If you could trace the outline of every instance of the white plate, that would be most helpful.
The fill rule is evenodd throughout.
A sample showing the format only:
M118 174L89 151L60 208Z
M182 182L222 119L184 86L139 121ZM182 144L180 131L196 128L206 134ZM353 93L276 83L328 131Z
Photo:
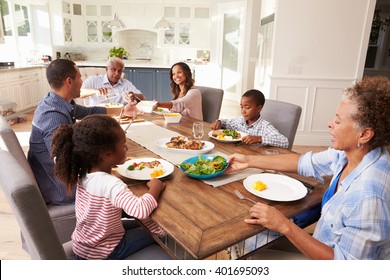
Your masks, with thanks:
M298 200L306 196L307 190L303 184L297 180L284 175L274 174L254 174L256 175L251 175L245 179L243 183L245 188L250 192L255 195L262 198L275 201L293 201ZM253 188L253 184L257 181L261 181L267 185L266 189L262 191L258 191Z
M118 173L125 177L132 179L141 180L149 180L152 178L150 175L154 170L155 169L163 169L164 173L160 176L156 177L157 178L162 178L167 176L171 174L174 170L174 165L167 161L162 159L154 158L137 158L125 162L124 164L118 166ZM127 169L132 163L149 162L153 161L156 160L162 163L158 166L160 167L150 168L146 167L141 170L135 170L131 171Z
M237 139L229 140L219 139L211 134L213 134L213 131L210 131L208 134L209 137L221 142L229 143L240 142L242 138L242 137L247 136L247 134L243 132L237 131L239 134L240 132L241 138Z
M172 138L163 138L156 141L157 146L158 146L161 148L171 151L183 153L192 154L203 154L208 152L212 150L215 146L214 144L208 141L204 141L202 140L200 141L204 142L204 146L201 148L203 149L197 150L182 149L168 148L166 145L166 143L170 142L170 139Z
M161 112L155 110L151 112L158 115L162 115L166 113L170 113L170 110L166 108L157 107L159 108L156 108L162 110Z

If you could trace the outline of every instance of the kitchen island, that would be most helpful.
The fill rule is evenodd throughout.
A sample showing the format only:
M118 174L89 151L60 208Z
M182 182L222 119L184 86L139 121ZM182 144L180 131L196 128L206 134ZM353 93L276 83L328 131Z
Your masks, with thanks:
M170 79L169 74L171 65L162 64L152 60L123 60L125 65L124 74L125 72L125 78L132 82L145 96L146 100L152 100L156 99L160 101L168 101L172 99L172 95L170 91ZM75 63L80 67L106 67L106 61L76 61Z

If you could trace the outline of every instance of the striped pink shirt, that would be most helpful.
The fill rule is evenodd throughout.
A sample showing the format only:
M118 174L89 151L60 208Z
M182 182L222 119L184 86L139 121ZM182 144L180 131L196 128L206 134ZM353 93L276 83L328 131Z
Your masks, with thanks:
M76 192L76 202L75 204L77 221L75 230L72 235L73 245L73 251L79 256L86 259L106 259L118 244L123 236L125 231L121 222L122 209L129 215L139 219L146 219L157 206L157 202L151 194L147 193L139 197L132 193L125 183L116 177L110 174L102 172L94 172L87 175L78 186Z

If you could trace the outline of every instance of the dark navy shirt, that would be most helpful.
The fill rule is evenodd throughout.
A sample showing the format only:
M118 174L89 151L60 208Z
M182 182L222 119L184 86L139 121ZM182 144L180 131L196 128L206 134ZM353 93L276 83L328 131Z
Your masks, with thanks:
M74 203L75 199L75 193L67 194L65 185L58 180L54 175L54 164L50 157L52 137L53 132L62 124L73 124L77 120L82 118L90 114L106 114L106 107L85 107L77 104L73 101L70 103L50 90L47 96L42 99L35 110L34 117L32 123L32 128L29 145L28 160L41 191L44 199L47 203L54 204L65 204Z

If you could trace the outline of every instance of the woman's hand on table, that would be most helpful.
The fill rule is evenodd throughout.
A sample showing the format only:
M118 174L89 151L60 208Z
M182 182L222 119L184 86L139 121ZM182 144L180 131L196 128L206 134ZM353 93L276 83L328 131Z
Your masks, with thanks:
M251 218L245 219L245 222L249 224L258 224L263 226L271 230L276 231L284 235L289 230L288 226L290 222L280 211L273 207L263 203L258 202L252 206L249 210L249 215L250 213Z
M228 160L229 166L226 171L226 173L228 173L240 170L245 169L249 167L248 160L247 156L242 154L237 154L237 153L230 156L229 156Z

